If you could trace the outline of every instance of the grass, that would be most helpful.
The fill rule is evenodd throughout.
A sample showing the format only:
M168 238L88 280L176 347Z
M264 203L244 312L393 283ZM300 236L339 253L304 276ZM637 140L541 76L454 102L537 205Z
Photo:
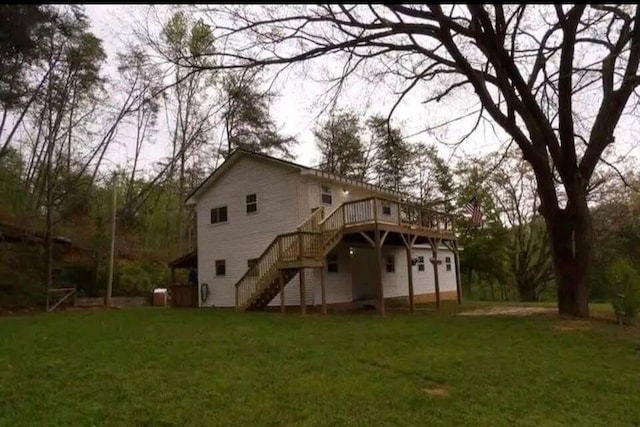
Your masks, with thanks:
M640 355L636 330L598 322L559 321L555 316L509 317L465 317L432 313L393 315L381 318L374 314L306 316L265 313L238 314L224 310L146 309L71 312L0 318L0 425L23 426L76 425L204 426L213 425L388 426L411 425L448 426L480 425L485 426L640 426Z

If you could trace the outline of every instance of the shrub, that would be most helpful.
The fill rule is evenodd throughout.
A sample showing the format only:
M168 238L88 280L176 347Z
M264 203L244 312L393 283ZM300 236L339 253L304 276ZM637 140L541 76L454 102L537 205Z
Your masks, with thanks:
M607 282L614 311L619 323L630 324L637 315L640 310L640 274L629 261L623 260L619 260L611 264L607 270Z

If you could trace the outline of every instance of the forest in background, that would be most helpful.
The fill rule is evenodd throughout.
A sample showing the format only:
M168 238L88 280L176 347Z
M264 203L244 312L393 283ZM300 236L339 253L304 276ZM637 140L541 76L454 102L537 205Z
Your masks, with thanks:
M112 184L117 175L117 229L114 295L145 295L154 287L166 285L170 277L167 262L192 248L194 234L191 210L184 204L185 197L236 147L291 159L296 139L282 133L269 111L275 96L259 70L228 70L192 73L179 67L169 67L150 53L155 49L190 58L206 68L213 37L209 25L178 11L165 21L157 39L141 36L117 56L117 73L106 73L107 58L101 40L90 31L90 23L80 6L0 6L0 224L16 225L43 234L41 244L19 244L0 239L0 307L42 305L48 286L77 285L80 295L100 296L105 291L110 239ZM474 299L538 301L556 299L548 237L540 213L534 173L514 148L452 163L440 155L435 141L409 142L402 124L381 116L363 117L359 112L333 108L320 117L314 127L315 142L322 158L318 168L407 193L412 200L440 210L457 213L462 247L461 264L464 295ZM594 178L588 195L595 232L594 273L591 277L591 299L604 300L612 298L607 271L620 261L640 267L639 179L633 172L633 159L626 159L626 170L613 169ZM141 166L145 153L167 129L172 152L151 167ZM125 167L113 168L107 156L126 138L136 149ZM55 236L67 236L82 254L69 263L55 244ZM473 225L461 208L475 196L483 213L483 225Z

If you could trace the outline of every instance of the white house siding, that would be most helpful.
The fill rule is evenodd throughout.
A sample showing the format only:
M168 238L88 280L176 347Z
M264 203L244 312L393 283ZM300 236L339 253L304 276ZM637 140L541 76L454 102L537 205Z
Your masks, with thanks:
M306 183L308 190L309 209L319 206L324 206L326 215L345 202L366 198L376 195L376 193L365 189L345 184L341 184L312 176L307 176ZM323 204L321 200L321 185L326 185L330 187L332 191L332 204Z
M278 234L292 231L300 222L297 194L306 190L301 189L299 170L244 156L215 182L200 198L197 204L199 282L209 284L210 294L206 302L201 302L201 306L235 306L235 284L247 270L247 259L258 258ZM210 225L210 209L226 205L228 210L228 222ZM245 195L257 193L258 212L254 214L246 214ZM226 276L215 277L215 260L226 260Z
M327 271L327 266L324 267L324 277L326 301L329 304L333 304L349 302L353 301L351 282L351 260L349 254L349 246L345 244L341 243L332 251L337 255L338 269L337 273ZM313 282L314 301L316 305L321 304L321 286L320 273L319 269L313 269L312 284Z
M406 251L404 247L386 246L383 250L382 271L384 292L385 298L408 296L408 281ZM377 268L374 249L370 247L355 247L352 262L354 267L353 278L353 293L354 299L374 299L378 297L378 290L376 280L375 268ZM412 252L413 257L423 256L426 262L424 271L419 271L418 265L413 266L414 294L420 294L435 293L435 285L432 265L428 262L431 255L430 249L420 248L415 248ZM439 277L441 291L455 289L455 276L445 271L444 264L439 266ZM394 256L395 272L387 272L386 267L387 256ZM445 252L439 252L439 258L444 260Z
M404 296L408 296L408 281L406 251L404 247L389 247L383 249L383 282L385 297L388 298ZM432 256L431 249L427 247L414 247L411 255L415 258L423 255L425 262L425 270L420 272L417 264L412 266L414 289L414 295L435 294L435 283L433 266L429 260ZM448 249L441 247L438 251L438 259L443 261L438 265L439 283L440 292L456 291L455 266L455 261L453 252ZM387 273L384 263L389 255L395 256L395 273ZM446 271L445 258L450 256L451 262L451 271Z
M376 264L374 249L366 246L353 246L351 252L348 244L341 243L336 249L338 255L339 273L327 273L325 265L325 287L327 303L331 304L348 302L364 299L376 299L378 294L375 270ZM406 251L403 247L388 246L383 248L383 264L382 273L385 298L402 297L408 295L408 283ZM433 267L429 260L431 256L431 249L423 247L415 247L412 252L413 257L423 256L425 260L425 270L420 272L417 265L413 266L414 295L435 294L435 284ZM456 292L455 269L455 260L451 251L443 247L438 251L438 259L442 259L442 264L438 265L440 292ZM321 303L321 291L319 273L317 269L313 269L312 280L307 279L307 288L312 281L314 290L313 300L316 305ZM391 273L386 271L385 258L392 254L395 258L395 272ZM445 257L451 257L451 271L446 271ZM300 294L296 294L296 306Z

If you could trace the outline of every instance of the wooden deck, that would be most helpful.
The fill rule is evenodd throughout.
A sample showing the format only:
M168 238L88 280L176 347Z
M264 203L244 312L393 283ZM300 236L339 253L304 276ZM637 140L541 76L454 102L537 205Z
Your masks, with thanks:
M376 249L381 259L381 247L385 244L403 246L407 248L407 260L411 263L411 247L416 244L429 243L432 249L433 262L436 262L438 248L441 243L455 252L458 261L454 221L451 215L415 205L377 197L343 203L325 217L323 209L318 209L293 232L278 235L256 262L236 284L236 308L245 310L264 307L284 286L281 271L308 268L323 268L327 254L342 240L366 242ZM381 271L379 279L381 310L384 314L384 297L382 287ZM410 300L413 309L412 280L409 276ZM434 264L434 269L436 284L436 293L439 294L437 272ZM456 272L459 285L459 271ZM301 280L301 294L304 284Z

